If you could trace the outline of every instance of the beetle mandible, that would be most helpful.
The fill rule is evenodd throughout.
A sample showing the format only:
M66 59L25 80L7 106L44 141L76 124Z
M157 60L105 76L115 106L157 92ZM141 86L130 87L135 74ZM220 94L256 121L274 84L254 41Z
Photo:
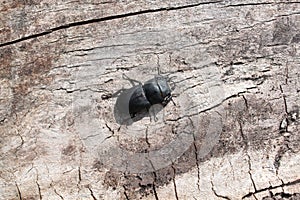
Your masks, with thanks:
M149 114L153 114L155 120L155 114L165 107L171 100L175 106L175 104L172 98L172 91L175 87L174 81L172 87L170 86L171 80L174 77L169 78L168 76L157 75L153 78L147 81L143 84L136 80L130 78L123 73L123 78L129 81L132 85L132 87L128 89L122 89L113 94L107 95L102 95L102 99L106 99L112 97L117 97L116 103L114 109L114 115L117 123L129 125L141 119ZM149 112L151 107L158 104L162 108L152 113Z

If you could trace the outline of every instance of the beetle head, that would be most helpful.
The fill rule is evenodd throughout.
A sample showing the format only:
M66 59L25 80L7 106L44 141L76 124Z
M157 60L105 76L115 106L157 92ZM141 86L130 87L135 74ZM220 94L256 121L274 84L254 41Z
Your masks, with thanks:
M171 89L166 78L162 76L159 75L154 78L144 83L143 88L145 92L147 98L152 105L157 104L162 104L164 107L169 102L172 100Z
M171 92L173 90L171 89L167 79L165 77L159 76L157 77L156 78L157 84L159 88L161 97L163 98L163 102L162 103L164 107L168 102L170 102L172 98Z

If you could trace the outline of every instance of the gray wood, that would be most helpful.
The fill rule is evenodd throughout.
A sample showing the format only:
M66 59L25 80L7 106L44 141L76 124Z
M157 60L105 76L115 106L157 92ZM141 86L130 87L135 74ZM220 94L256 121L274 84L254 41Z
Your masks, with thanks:
M300 195L300 144L299 120L300 56L300 3L296 1L167 1L23 1L8 0L0 3L0 148L0 199L264 199L297 199ZM159 121L154 121L147 117L129 126L117 124L114 117L114 104L117 98L101 99L102 95L131 87L130 83L122 78L122 73L143 83L158 73L173 76L176 87L173 92L176 106L170 103L157 115Z

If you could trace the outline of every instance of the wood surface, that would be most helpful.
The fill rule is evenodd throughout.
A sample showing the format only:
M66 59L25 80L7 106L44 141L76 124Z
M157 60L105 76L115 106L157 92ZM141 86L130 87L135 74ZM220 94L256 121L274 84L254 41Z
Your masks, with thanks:
M233 1L219 0L177 0L172 1L152 0L78 1L28 0L0 0L0 200L15 199L90 199L94 200L127 199L246 199L300 199L300 128L299 123L300 89L300 2L285 0L257 0ZM148 116L128 126L116 123L114 112L115 98L102 99L101 96L132 87L128 80L122 78L124 74L143 83L158 74L173 76L176 87L173 92L175 105L170 103L158 113L158 121L151 120Z

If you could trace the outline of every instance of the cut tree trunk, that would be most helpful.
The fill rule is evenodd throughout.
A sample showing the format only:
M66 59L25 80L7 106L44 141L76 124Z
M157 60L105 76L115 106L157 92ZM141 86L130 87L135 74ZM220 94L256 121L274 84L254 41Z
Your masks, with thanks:
M57 1L43 0L21 1L6 0L0 3L0 183L0 199L183 199L300 199L300 128L299 123L300 89L300 1L224 1L220 0L160 1ZM171 78L175 88L172 92L174 104L170 103L159 111L154 118L148 115L134 122L124 125L117 123L115 103L120 96L102 97L133 87L124 75L143 83L158 74Z

